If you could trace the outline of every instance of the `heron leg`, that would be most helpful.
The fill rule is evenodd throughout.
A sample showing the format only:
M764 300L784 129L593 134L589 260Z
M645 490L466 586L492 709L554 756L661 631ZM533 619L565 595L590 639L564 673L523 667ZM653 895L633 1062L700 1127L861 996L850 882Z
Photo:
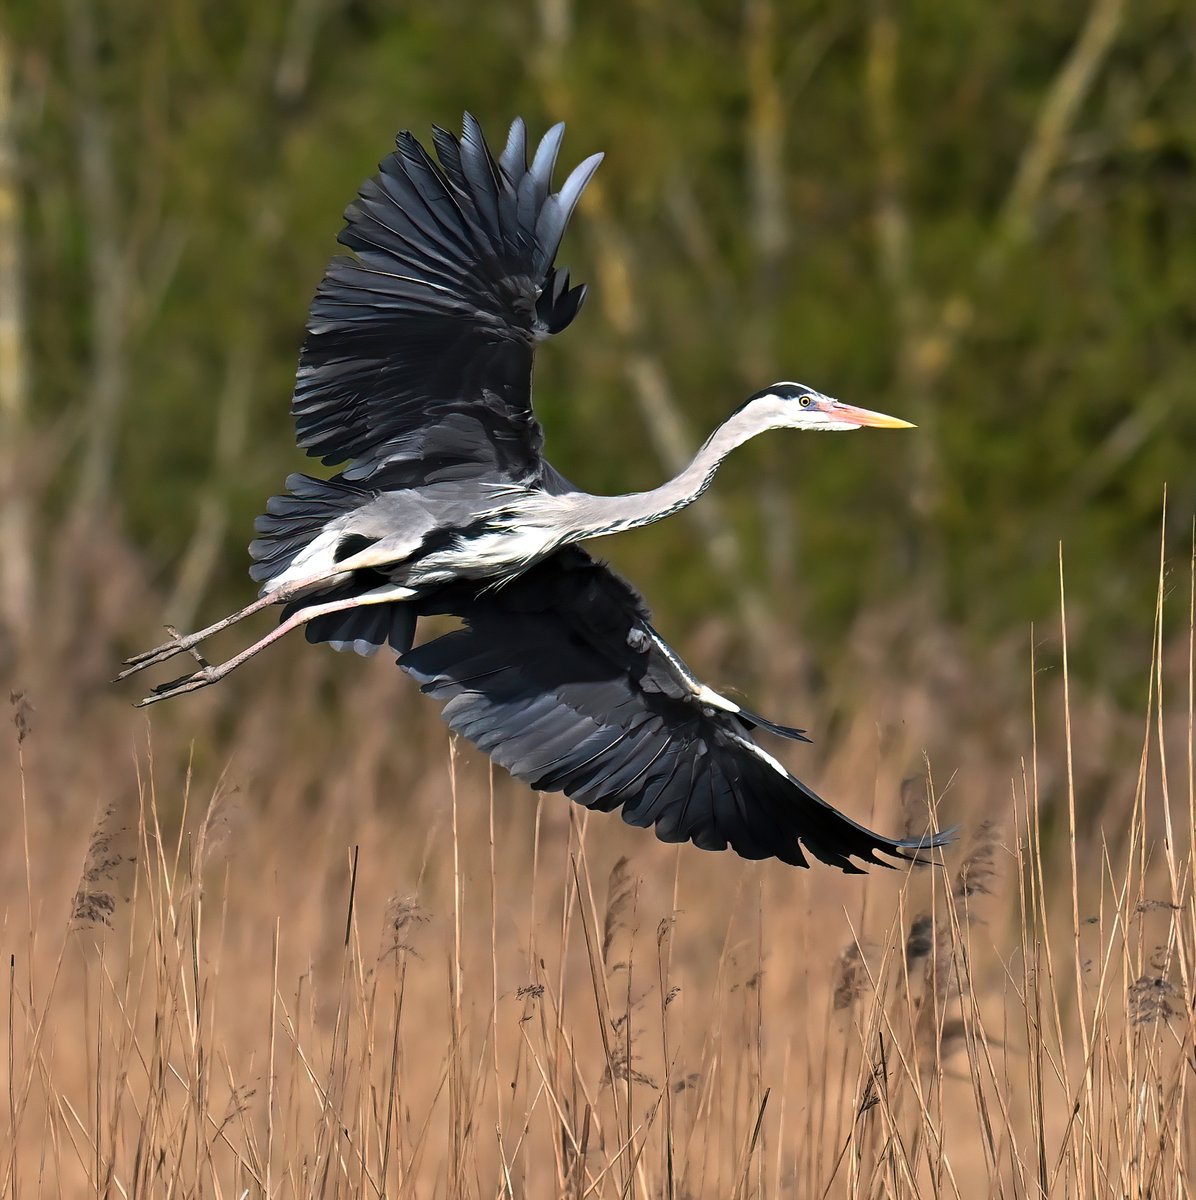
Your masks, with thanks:
M118 682L148 667L167 660L194 647L208 638L270 606L285 602L308 588L341 577L342 571L332 575L318 576L296 581L266 594L248 605L205 628L184 636L175 635L169 640L153 648L124 660L125 669L116 676L114 682Z
M134 706L141 707L209 686L223 678L245 662L293 630L320 616L366 605L385 603L411 597L410 589L398 584L390 584L360 595L308 606L299 610L267 634L233 657L219 664L206 664L193 673L155 687L151 693Z

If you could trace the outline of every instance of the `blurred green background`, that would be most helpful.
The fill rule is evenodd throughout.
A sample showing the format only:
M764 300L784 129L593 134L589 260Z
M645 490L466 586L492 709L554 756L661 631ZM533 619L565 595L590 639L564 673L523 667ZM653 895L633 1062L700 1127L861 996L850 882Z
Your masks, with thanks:
M776 433L738 452L692 515L600 546L641 586L676 640L712 611L732 615L733 637L762 650L778 628L812 648L821 668L862 613L889 611L900 630L950 629L965 645L984 647L1058 617L1058 543L1065 543L1070 606L1086 632L1076 667L1110 686L1141 670L1157 578L1159 515L1168 486L1172 549L1185 582L1196 491L1196 219L1196 8L1189 1L794 3L736 0L389 4L364 0L9 0L0 30L4 72L0 149L0 468L4 618L9 652L35 632L50 591L77 592L65 626L96 620L112 572L139 572L155 610L182 625L249 599L245 549L253 517L289 470L312 468L293 447L287 404L308 301L331 253L342 210L403 127L425 136L471 109L496 143L517 113L537 136L552 120L568 121L563 167L600 148L607 156L560 256L593 289L579 320L540 354L535 395L555 465L590 491L629 491L657 483L747 394L780 377L919 422L918 432L826 439ZM119 626L127 610L109 601L108 623Z

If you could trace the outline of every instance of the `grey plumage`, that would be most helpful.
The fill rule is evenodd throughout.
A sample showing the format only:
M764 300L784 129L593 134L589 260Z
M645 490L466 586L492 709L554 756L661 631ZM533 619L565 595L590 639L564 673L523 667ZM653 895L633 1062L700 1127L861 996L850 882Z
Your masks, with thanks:
M296 473L288 476L285 482L288 493L269 499L266 514L255 520L254 528L261 536L249 543L249 552L253 563L248 573L255 581L264 582L281 573L329 522L356 512L373 497L374 493L341 480L327 481Z
M622 496L594 496L574 487L542 457L543 436L530 402L535 346L572 323L586 294L555 261L561 237L602 155L591 155L551 190L564 126L548 130L528 163L526 126L516 119L498 159L491 155L476 121L467 113L460 138L436 128L433 157L406 131L347 210L339 241L350 253L333 258L312 302L292 403L298 445L339 472L328 479L293 474L256 523L250 575L262 585L259 600L216 624L132 658L122 677L169 658L264 607L281 606L280 626L233 658L156 688L143 704L208 686L295 627L310 639L367 655L388 643L423 690L444 703L445 720L522 780L655 830L660 839L806 866L810 856L850 871L944 845L949 835L892 840L865 829L822 801L755 741L757 731L805 741L803 731L768 721L703 685L653 628L645 604L629 586L573 543L656 521L696 500L732 449L769 428L831 430L907 423L843 404L803 385L784 381L755 394L713 433L684 472L654 490ZM412 650L418 620L432 614L456 614L463 627Z

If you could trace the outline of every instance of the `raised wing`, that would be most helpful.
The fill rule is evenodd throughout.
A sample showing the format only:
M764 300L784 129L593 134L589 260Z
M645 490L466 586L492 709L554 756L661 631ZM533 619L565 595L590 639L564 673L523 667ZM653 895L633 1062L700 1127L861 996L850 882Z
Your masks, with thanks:
M909 840L886 838L863 827L828 805L756 744L751 731L760 724L792 737L801 732L768 724L700 684L652 628L642 600L621 578L574 546L560 552L495 591L444 593L434 609L462 616L465 626L402 655L398 664L421 683L423 691L446 704L442 713L449 725L534 789L563 792L586 807L607 812L620 808L627 824L653 827L663 842L689 841L706 850L731 849L749 860L775 857L795 866L808 866L807 854L852 873L860 872L853 860L888 866L877 854L920 861L916 852L946 844L949 834Z
M570 324L584 298L585 286L569 287L568 272L552 266L569 217L603 156L594 154L573 170L558 193L551 192L551 176L565 127L557 124L545 135L527 166L525 123L515 120L500 160L493 159L475 119L466 113L461 138L434 128L435 162L409 131L398 134L394 151L345 212L347 224L337 239L354 254L333 258L311 306L292 405L299 446L329 465L351 462L343 475L358 480L384 470L388 488L483 475L527 481L540 477L542 433L531 409L531 370L535 343Z

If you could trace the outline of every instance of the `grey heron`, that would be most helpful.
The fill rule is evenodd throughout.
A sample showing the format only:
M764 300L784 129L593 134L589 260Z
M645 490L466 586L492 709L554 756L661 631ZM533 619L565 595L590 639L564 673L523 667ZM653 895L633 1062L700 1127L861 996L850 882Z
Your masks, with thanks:
M277 628L232 658L156 687L142 705L209 686L294 628L305 627L307 639L366 655L389 643L401 668L443 704L445 721L519 779L654 829L658 838L806 866L808 854L847 871L945 845L947 834L900 840L873 833L826 804L757 743L754 730L806 741L803 731L769 722L700 682L657 632L638 593L576 543L655 522L697 500L732 449L768 429L837 430L910 427L903 421L840 402L798 382L777 383L750 396L707 440L685 471L655 490L620 496L591 495L574 487L542 457L542 433L531 406L532 359L537 344L570 325L586 295L554 261L567 224L602 155L587 157L554 192L551 180L564 129L559 123L546 133L528 162L525 124L515 119L500 157L494 158L475 119L466 113L461 138L436 127L433 158L408 131L347 209L339 241L351 253L332 259L311 306L291 405L300 448L338 471L329 478L293 474L256 523L250 575L261 584L260 599L221 621L129 659L120 679L188 650L255 611L281 605ZM413 648L417 619L438 612L460 617L462 627Z

